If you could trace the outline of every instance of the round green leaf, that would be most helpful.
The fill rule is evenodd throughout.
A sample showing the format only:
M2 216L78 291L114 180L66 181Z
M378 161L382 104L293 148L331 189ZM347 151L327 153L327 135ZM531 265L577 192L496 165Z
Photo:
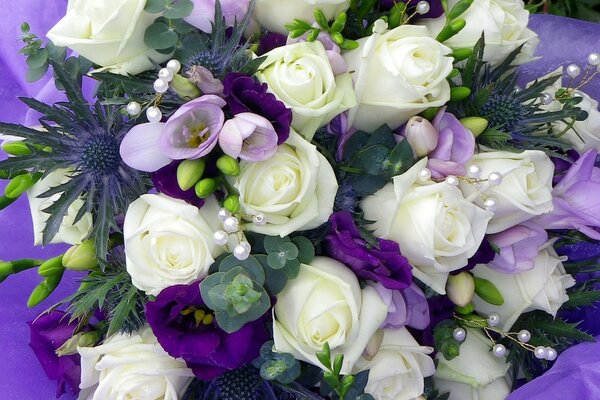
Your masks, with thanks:
M273 252L268 254L267 259L268 266L273 269L278 270L283 268L286 264L287 259L286 261L285 253L281 252Z
M28 57L27 56L26 62L29 68L39 68L43 66L47 63L48 59L48 51L44 47L34 54Z
M294 243L290 242L286 242L288 243L284 243L280 246L280 250L284 255L286 260L292 260L297 259L299 251L297 247Z
M194 3L190 0L174 0L173 3L167 6L165 11L163 14L164 17L170 19L180 19L189 16L194 8Z
M251 279L257 282L262 285L265 280L265 272L262 266L255 257L252 256L245 260L241 261L237 259L232 255L230 255L223 259L219 267L219 272L228 272L233 269L237 267L243 268L247 273Z
M144 10L149 13L154 14L162 13L167 7L170 1L171 0L147 0L145 6Z
M146 29L144 39L145 44L150 47L154 49L166 49L175 46L178 40L178 36L176 32L169 27L166 23L162 22L155 22Z

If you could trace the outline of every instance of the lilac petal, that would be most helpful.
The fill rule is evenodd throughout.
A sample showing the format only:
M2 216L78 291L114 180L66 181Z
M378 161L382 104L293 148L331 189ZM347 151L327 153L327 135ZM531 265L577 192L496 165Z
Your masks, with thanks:
M555 187L554 190L555 195L567 193L573 184L578 183L578 182L590 180L593 176L594 172L599 172L594 168L594 164L597 157L597 152L594 150L588 150L573 164L566 174Z
M159 144L160 138L162 134L164 123L147 123L136 125L126 134L121 143L120 148L120 154L124 162L129 166L140 171L153 172L169 164L172 160L161 151Z

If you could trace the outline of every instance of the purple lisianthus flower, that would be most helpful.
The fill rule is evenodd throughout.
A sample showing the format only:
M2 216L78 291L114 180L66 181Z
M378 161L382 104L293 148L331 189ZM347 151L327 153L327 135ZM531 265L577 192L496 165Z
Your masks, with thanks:
M280 101L272 94L267 92L267 85L264 83L259 83L252 77L238 73L230 73L223 79L224 89L224 95L228 105L233 114L249 112L262 116L271 122L278 136L278 144L284 143L289 136L290 126L292 119L292 112Z
M64 394L68 389L73 394L79 393L79 387L81 370L80 365L80 358L79 354L58 356L55 351L62 346L67 340L72 338L77 326L77 322L69 322L69 316L61 311L51 311L53 312L41 314L38 318L28 322L30 329L30 345L49 379L57 381L57 386L56 397L58 398Z
M163 126L159 144L162 151L165 155L174 160L189 159L197 159L207 155L216 146L219 134L225 119L222 109L226 104L224 100L214 95L204 95L181 106L167 121Z
M421 330L429 326L430 319L428 303L423 291L413 282L410 286L402 290L389 290L379 283L375 284L374 286L381 298L388 307L388 314L381 328L391 328L398 329L407 326Z
M437 18L443 15L444 11L440 0L426 0L430 6L430 10L426 13L422 15L416 14L415 17L420 18ZM379 0L379 3L382 10L388 10L392 8L394 4L402 2L408 5L409 14L415 11L416 5L420 2L417 0Z
M146 304L146 316L149 324L162 347L172 356L177 358L181 357L193 371L195 376L203 380L210 380L250 362L258 356L260 348L268 339L264 317L245 325L236 332L229 334L222 330L217 324L212 315L212 311L207 308L200 294L199 283L195 282L189 285L175 285L162 290L155 300Z
M261 36L259 42L259 46L256 53L259 57L266 53L278 47L285 46L287 41L287 36L279 33L274 32L270 32Z
M226 121L219 136L219 145L224 153L232 157L254 162L268 159L275 155L277 148L278 136L270 122L265 118L253 113L240 113L235 115L232 119Z
M204 205L205 201L197 196L193 187L186 191L181 189L177 181L177 170L181 161L173 161L168 165L160 169L152 174L152 181L154 186L159 192L171 197L183 200L199 208Z
M331 226L328 234L324 239L325 252L331 257L349 266L359 278L370 280L381 283L385 287L389 289L398 290L407 288L412 283L412 267L406 258L401 254L399 245L395 242L378 238L378 247L369 248L366 241L361 237L360 232L354 222L351 215L348 211L340 211L331 215L330 220Z
M548 239L548 234L543 228L532 222L528 221L510 228L502 232L488 236L488 240L490 241L498 248L499 252L495 257L487 266L497 271L505 273L518 273L530 270L535 266L534 258L539 254L539 249Z
M464 165L472 158L475 148L475 139L471 131L464 127L460 122L453 114L447 113L442 108L433 120L433 125L439 133L437 145L435 149L429 153L429 157L427 166L431 171L434 178L442 178L449 175L465 175L465 169Z
M553 211L535 218L534 221L546 229L576 229L594 240L600 240L600 233L595 228L600 228L600 168L595 167L597 156L597 150L588 150L571 166L563 177L553 189Z

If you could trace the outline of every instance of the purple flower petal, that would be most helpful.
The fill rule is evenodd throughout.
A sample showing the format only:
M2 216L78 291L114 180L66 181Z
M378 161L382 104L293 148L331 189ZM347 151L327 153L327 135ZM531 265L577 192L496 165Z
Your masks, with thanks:
M132 168L142 171L149 172L153 172L170 163L173 160L164 154L159 145L160 138L162 134L164 123L156 122L158 123L147 123L136 125L126 134L121 143L120 148L120 153L121 157L126 164Z

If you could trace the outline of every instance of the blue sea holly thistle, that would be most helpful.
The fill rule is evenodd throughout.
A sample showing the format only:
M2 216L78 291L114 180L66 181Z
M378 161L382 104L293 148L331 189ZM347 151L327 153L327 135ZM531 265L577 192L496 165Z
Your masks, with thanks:
M49 215L42 233L42 241L44 245L48 244L56 234L70 206L75 200L84 199L84 204L77 213L74 224L88 212L93 214L93 230L91 234L95 239L96 254L100 260L106 258L110 233L120 231L115 218L125 213L130 203L148 190L147 179L142 173L128 167L122 160L119 154L120 141L132 126L120 112L118 106L104 105L99 102L90 105L82 93L80 85L61 64L51 62L57 82L64 90L69 101L48 105L31 98L22 99L30 108L41 113L40 123L43 129L34 129L14 124L0 123L0 132L24 138L22 142L28 151L0 162L1 174L16 179L25 174L33 173L43 177L56 170L65 169L69 171L67 181L44 192L39 196L45 198L59 195L58 199L42 211Z

